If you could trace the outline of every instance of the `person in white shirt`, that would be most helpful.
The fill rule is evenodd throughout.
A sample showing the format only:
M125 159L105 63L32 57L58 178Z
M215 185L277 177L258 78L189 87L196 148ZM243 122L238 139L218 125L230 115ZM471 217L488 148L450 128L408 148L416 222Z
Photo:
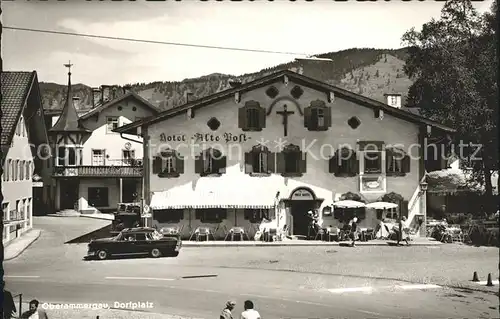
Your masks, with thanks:
M261 319L259 312L253 309L254 307L253 302L249 300L246 300L244 303L244 309L245 309L241 314L241 315L240 319Z

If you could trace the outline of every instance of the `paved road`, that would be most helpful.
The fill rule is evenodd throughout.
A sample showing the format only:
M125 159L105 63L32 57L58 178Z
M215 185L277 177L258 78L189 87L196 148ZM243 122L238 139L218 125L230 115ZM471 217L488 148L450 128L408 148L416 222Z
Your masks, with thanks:
M217 317L221 307L227 299L235 299L238 304L237 309L241 310L243 301L247 299L253 300L265 318L319 318L338 317L361 318L371 317L390 318L410 317L415 318L491 318L498 315L498 297L489 295L464 293L441 287L429 286L420 287L403 281L373 279L369 277L288 272L260 269L224 268L224 249L215 249L211 255L220 256L219 266L211 260L206 266L199 256L204 254L197 248L183 249L179 258L164 258L158 259L142 258L99 261L83 261L87 245L61 245L72 236L76 237L83 227L91 228L90 222L85 221L86 225L77 227L82 218L69 220L64 218L38 218L34 221L45 230L41 238L19 257L4 264L7 286L13 293L23 293L25 299L35 298L50 302L82 303L86 302L107 303L113 306L115 302L150 301L155 306L147 311L203 318ZM187 279L183 276L216 275L216 277ZM242 248L238 254L244 260L246 248ZM266 250L265 254L273 255L273 250ZM347 261L344 267L350 267Z

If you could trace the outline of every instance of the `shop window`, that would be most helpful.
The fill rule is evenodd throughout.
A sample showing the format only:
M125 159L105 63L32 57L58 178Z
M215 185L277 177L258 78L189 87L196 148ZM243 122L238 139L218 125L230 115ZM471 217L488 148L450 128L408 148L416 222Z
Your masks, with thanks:
M331 108L326 106L325 102L320 100L316 100L311 102L310 106L304 108L304 126L310 131L326 131L331 125Z
M221 222L225 219L227 219L227 209L211 208L209 209L197 209L195 215L196 215L196 219L198 219L203 223L219 223Z
M227 161L226 156L222 156L222 154L219 150L210 148L202 152L196 157L195 162L195 173L202 176L215 175L219 175L224 173L227 165Z
M297 177L303 175L306 171L307 162L306 161L306 154L300 151L300 147L292 144L290 144L283 149L283 151L277 154L277 172L283 174L281 175L291 177L295 176Z
M173 177L178 177L184 173L184 158L177 152L173 150L167 150L160 152L160 154L153 159L153 174L156 174L160 177L164 177L168 178Z
M118 128L119 126L119 118L117 117L108 117L106 118L107 124L107 133L109 134L114 133L113 130Z
M386 174L389 176L404 176L410 172L410 157L401 150L393 148L387 148L386 151Z
M238 126L244 131L262 131L262 129L266 127L266 109L260 106L260 103L256 101L247 101L243 107L239 108L238 113Z
M337 177L352 177L357 175L359 171L359 162L357 158L356 153L354 150L347 148L343 148L336 151L333 157L329 161L329 172L334 174Z
M249 221L251 223L260 223L264 218L268 220L269 220L269 209L245 209L244 212L244 219Z
M245 153L245 173L250 174L254 173L257 174L269 174L274 172L275 168L275 153L270 152L268 148L262 145L254 146L250 152Z
M153 213L153 219L157 221L159 223L179 223L184 217L184 210L182 209L164 209L160 210L154 210Z
M90 206L98 208L99 207L108 207L109 205L108 188L106 187L89 187L88 190L88 202Z

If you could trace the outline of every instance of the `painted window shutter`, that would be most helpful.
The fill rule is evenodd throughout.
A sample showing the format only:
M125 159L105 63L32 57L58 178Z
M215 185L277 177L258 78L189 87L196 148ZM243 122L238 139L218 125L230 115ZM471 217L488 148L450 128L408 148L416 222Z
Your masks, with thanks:
M246 174L254 172L253 171L253 165L252 161L253 157L252 158L252 153L246 151L244 160L245 172Z
M403 173L409 173L410 171L410 157L407 155L406 154L402 160L402 169Z
M267 157L268 173L274 173L275 171L275 165L276 153L270 152L268 154L267 152Z
M183 157L178 154L177 153L176 160L176 169L177 173L181 174L184 173L184 157Z
M351 155L350 159L349 157L350 165L350 172L352 176L355 176L359 174L360 173L360 169L359 160L357 157L355 152L352 152Z
M329 166L329 173L338 174L338 158L337 151L329 160L328 164Z
M246 112L247 108L246 107L242 107L238 109L238 124L239 128L243 129L243 130L247 129L247 116Z
M276 153L277 158L276 163L276 172L279 173L284 173L285 171L285 154L282 152L278 153Z
M259 124L260 128L265 128L266 126L266 109L261 107L259 107Z
M223 173L227 166L227 158L228 157L224 156L217 160L217 168L219 172L219 173Z
M203 172L203 155L198 155L195 159L195 173L198 174L202 174Z
M311 118L312 114L311 109L312 111L311 107L305 107L304 110L304 127L309 129L311 125Z
M153 174L157 174L161 173L162 169L162 158L157 156L153 158Z
M325 128L328 128L332 126L332 120L331 107L326 107L325 110Z
M306 173L307 169L307 153L299 153L300 155L299 163L300 173Z
M389 170L394 154L394 152L390 149L386 149L386 172L389 172Z

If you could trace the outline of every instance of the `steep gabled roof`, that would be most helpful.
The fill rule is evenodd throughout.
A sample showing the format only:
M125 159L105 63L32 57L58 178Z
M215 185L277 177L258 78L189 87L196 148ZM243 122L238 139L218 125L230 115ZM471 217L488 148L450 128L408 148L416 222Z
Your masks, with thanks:
M331 92L340 97L360 105L374 109L378 109L389 115L414 123L428 125L446 132L455 132L455 130L439 123L428 119L416 114L392 107L384 103L372 99L322 82L288 70L282 70L236 87L225 90L199 99L176 108L170 109L162 112L155 116L148 117L120 127L114 130L115 132L122 133L132 132L143 125L150 125L184 113L189 109L195 110L212 104L225 99L230 98L237 92L241 93L259 88L274 83L281 78L285 76L297 83L302 84L313 89L327 93Z
M73 101L72 91L71 84L71 72L68 72L68 87L67 91L66 100L62 112L55 125L51 128L50 128L49 132L76 132L87 133L92 132L80 123L78 115L75 107Z
M1 146L10 146L17 124L19 121L30 92L34 82L37 81L37 76L35 71L30 72L1 72L1 90L2 94L1 109L3 114L1 120L1 125L2 129L1 136Z
M156 107L146 100L137 94L131 91L127 93L104 104L97 107L82 115L80 118L82 120L89 118L96 114L97 114L111 106L122 101L123 101L128 98L131 97L135 99L148 108L152 110L154 114L160 113L160 109Z

